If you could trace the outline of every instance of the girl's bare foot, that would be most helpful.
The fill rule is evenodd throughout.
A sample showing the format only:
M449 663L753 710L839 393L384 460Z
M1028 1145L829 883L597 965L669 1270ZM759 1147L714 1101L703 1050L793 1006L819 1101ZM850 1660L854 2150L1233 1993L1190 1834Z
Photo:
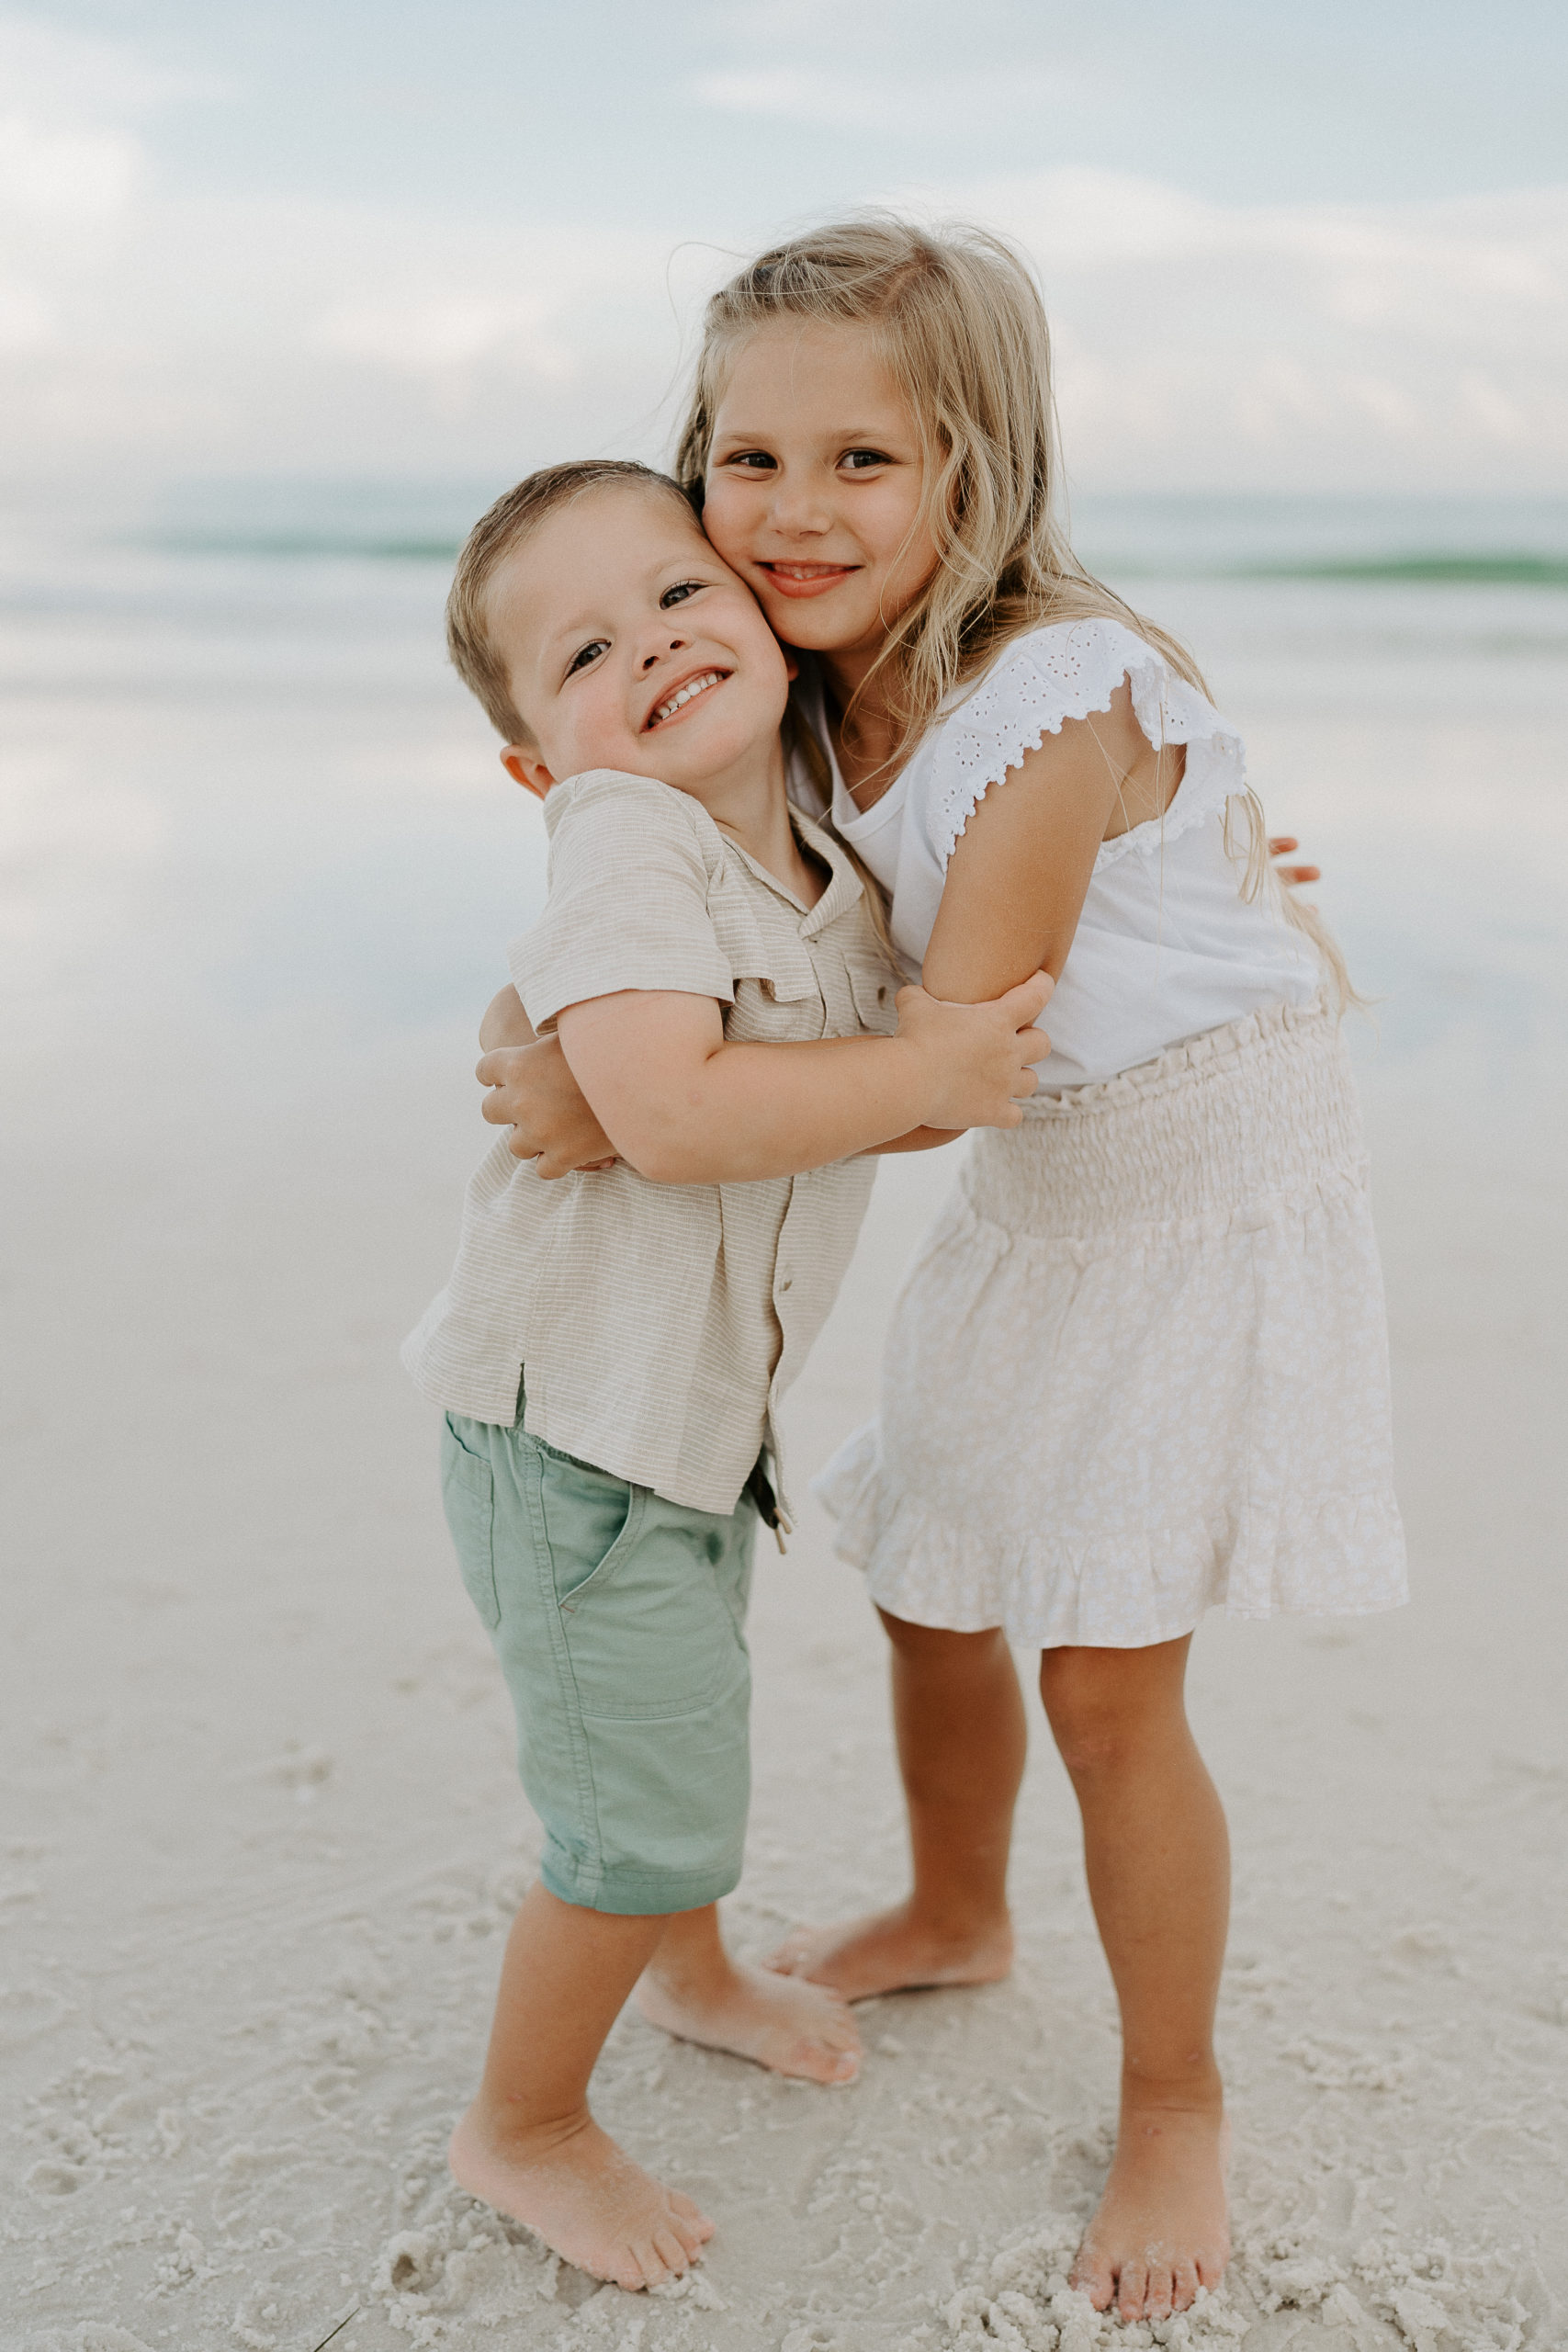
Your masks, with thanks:
M1200 2286L1213 2289L1222 2279L1230 2254L1225 2181L1229 2143L1228 2125L1217 2106L1198 2109L1124 2104L1115 2155L1101 2199L1077 2256L1071 2280L1102 2312L1113 2305L1122 2322L1161 2321L1190 2307Z
M795 1929L765 1962L768 1969L829 1987L850 2003L902 1989L976 1984L998 1981L1010 1973L1013 1960L1013 1934L1006 1914L985 1927L943 1930L919 1919L910 1902L890 1910L832 1928Z
M686 2271L715 2227L684 2193L667 2189L627 2157L586 2113L565 2127L509 2136L475 2105L457 2126L448 2146L449 2169L460 2188L533 2230L568 2263L630 2291L654 2286Z
M734 1963L725 1957L722 1967L682 1975L652 1964L639 1980L636 2000L648 2021L679 2038L744 2057L787 2076L839 2086L852 2081L860 2069L861 2043L857 2029L841 1998L824 1987L784 1980L765 1970Z

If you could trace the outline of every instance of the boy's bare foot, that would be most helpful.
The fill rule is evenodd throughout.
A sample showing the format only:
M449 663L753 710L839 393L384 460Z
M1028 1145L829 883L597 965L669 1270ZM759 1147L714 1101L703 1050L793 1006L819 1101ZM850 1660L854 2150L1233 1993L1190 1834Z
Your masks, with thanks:
M630 2291L655 2285L686 2271L716 2227L683 2193L667 2189L625 2154L588 2115L550 2137L536 2133L509 2139L474 2107L457 2124L448 2146L449 2169L460 2188L533 2230L568 2263Z
M766 1961L768 1969L830 1987L850 2003L898 1990L984 1984L999 1980L1011 1972L1014 1937L1006 1916L987 1927L963 1933L941 1932L919 1920L908 1904L836 1927L795 1929Z
M660 1973L655 1963L638 1980L637 2006L647 2020L678 2038L737 2054L788 2076L837 2086L852 2081L860 2069L861 2045L858 2030L843 2001L831 1991L726 1960L721 1970L683 1977Z
M1122 2111L1116 2152L1102 2197L1076 2258L1071 2279L1101 2312L1114 2306L1122 2322L1161 2321L1190 2307L1199 2288L1218 2286L1230 2257L1225 2179L1229 2148L1229 2128L1219 2108L1199 2109L1128 2106Z

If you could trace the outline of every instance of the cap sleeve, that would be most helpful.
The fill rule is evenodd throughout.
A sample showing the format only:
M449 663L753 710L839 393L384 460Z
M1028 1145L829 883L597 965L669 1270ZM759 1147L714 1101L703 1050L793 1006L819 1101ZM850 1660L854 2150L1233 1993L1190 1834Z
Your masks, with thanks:
M981 797L1066 722L1109 710L1116 690L1126 679L1140 728L1152 744L1206 744L1213 755L1182 786L1182 819L1208 814L1216 800L1245 786L1245 756L1240 737L1197 690L1173 673L1155 648L1119 622L1094 618L1049 626L1012 641L976 686L946 716L934 746L922 810L930 845L944 867Z
M718 849L704 840L705 813L687 797L654 780L605 770L553 788L570 796L551 829L548 901L540 921L509 947L513 978L536 1031L547 1033L565 1006L625 990L671 990L734 1001L731 960L722 952L709 909L710 888L717 871Z

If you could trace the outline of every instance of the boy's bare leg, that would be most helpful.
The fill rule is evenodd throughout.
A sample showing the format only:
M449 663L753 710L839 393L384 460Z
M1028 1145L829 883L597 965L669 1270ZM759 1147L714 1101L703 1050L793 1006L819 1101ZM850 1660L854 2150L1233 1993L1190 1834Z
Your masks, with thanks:
M832 1987L850 2002L906 1987L975 1984L998 1980L1011 1969L1013 1944L1005 1887L1013 1811L1023 1771L1027 1737L1023 1703L1010 1653L1001 1630L967 1634L915 1625L879 1611L890 1639L895 1725L908 1815L914 1883L908 1898L894 1909L835 1927L796 1930L769 1960L769 1967Z
M723 1946L716 1905L671 1917L637 1990L637 2005L648 2020L673 2035L755 2061L784 2075L829 2084L848 2084L859 2071L861 2047L858 2030L841 1998L830 1989L735 1962Z
M608 1915L566 1905L536 1883L514 1918L506 1951L480 2092L453 2133L447 2155L457 2185L532 2229L569 2263L632 2290L684 2272L715 2227L687 2196L665 2188L629 2159L592 2120L586 2098L589 2079L606 2036L664 1931L665 1918Z
M1123 2044L1119 2135L1110 2177L1076 2261L1074 2278L1100 2310L1114 2304L1122 2320L1161 2320L1190 2303L1199 2285L1216 2286L1229 2259L1223 2095L1211 2037L1229 1915L1229 1856L1224 1815L1185 1717L1183 1683L1190 1637L1134 1650L1060 1647L1042 1657L1042 1697L1082 1810L1089 1889L1120 2003Z

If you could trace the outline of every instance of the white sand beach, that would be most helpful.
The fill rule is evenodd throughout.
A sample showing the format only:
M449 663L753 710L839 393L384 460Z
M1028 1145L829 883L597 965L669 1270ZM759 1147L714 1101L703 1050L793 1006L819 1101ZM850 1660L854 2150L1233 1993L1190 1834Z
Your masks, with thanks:
M535 1851L500 1674L452 1564L434 1478L435 1430L395 1351L451 1258L462 1179L481 1148L471 1036L508 933L538 903L538 833L438 658L436 568L54 560L21 551L6 572L5 974L17 1004L5 1049L5 1627L0 1661L0 2338L6 2352L311 2352L330 2335L342 2352L937 2352L1161 2345L1307 2352L1558 2352L1568 2344L1568 2001L1563 1148L1568 1142L1568 824L1559 718L1568 594L1138 582L1143 601L1190 634L1250 749L1265 805L1326 867L1323 901L1382 1010L1357 1034L1391 1302L1414 1606L1389 1620L1206 1624L1194 1646L1194 1713L1235 1838L1236 1903L1220 2044L1234 2104L1236 2257L1227 2286L1196 2312L1152 2331L1096 2321L1061 2277L1108 2160L1115 2076L1114 2010L1083 1889L1071 1795L1037 1712L1013 1880L1021 1958L1007 1984L866 2004L863 2078L844 2092L790 2084L622 2018L595 2080L601 2120L719 2223L701 2269L650 2298L599 2288L449 2185L442 2147L476 2077L503 1930ZM763 1553L754 1616L756 1797L746 1880L726 1912L739 1948L897 1894L905 1867L878 1629L814 1508L785 1559ZM791 1408L810 1466L874 1404L878 1341L900 1267L952 1174L942 1156L885 1168L851 1282Z

